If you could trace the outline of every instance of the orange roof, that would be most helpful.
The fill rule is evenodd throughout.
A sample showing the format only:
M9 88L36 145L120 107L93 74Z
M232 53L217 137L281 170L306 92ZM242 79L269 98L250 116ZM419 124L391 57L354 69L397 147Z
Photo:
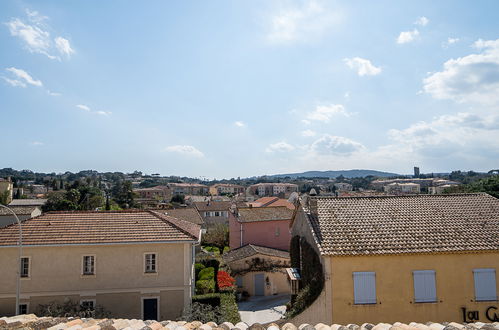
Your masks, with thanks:
M285 199L281 199L277 197L263 197L261 198L256 200L252 206L257 207L279 206L284 206L294 211L295 207L295 206L287 200Z
M23 236L23 245L56 245L89 244L156 242L189 241L198 240L199 236L200 226L192 223L169 216L159 212L127 210L125 211L110 211L52 212L27 220L22 224ZM18 235L18 224L14 224L0 229L0 246L8 246L17 245Z

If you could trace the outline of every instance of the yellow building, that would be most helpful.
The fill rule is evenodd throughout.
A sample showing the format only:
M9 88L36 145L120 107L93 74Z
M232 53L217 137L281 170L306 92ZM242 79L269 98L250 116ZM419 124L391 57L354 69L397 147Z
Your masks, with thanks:
M93 308L101 306L115 318L174 319L180 316L184 306L190 303L193 286L193 251L200 238L200 226L162 213L150 211L109 211L105 212L53 212L27 220L23 224L23 253L21 261L21 292L20 309L22 313L39 313L39 304L46 304L53 301L63 302L67 298L82 305ZM0 315L14 315L18 254L18 226L14 224L0 230Z
M0 202L2 199L4 195L6 198L5 202L6 205L10 203L12 201L13 197L13 184L11 180L9 179L11 178L7 179L0 178Z
M312 246L320 258L324 275L324 288L316 300L304 311L295 318L295 323L353 324L407 322L495 322L499 321L499 309L497 285L497 272L499 268L499 200L487 194L475 194L358 197L311 197L296 217L292 225L292 236Z

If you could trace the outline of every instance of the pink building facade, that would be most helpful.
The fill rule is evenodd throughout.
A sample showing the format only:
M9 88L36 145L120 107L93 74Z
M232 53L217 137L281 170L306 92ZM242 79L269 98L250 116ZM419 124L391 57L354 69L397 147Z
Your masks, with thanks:
M291 236L289 226L294 211L280 205L280 207L250 208L245 208L239 209L236 217L232 217L229 222L229 228L230 248L233 249L249 244L258 245L283 250L289 250Z

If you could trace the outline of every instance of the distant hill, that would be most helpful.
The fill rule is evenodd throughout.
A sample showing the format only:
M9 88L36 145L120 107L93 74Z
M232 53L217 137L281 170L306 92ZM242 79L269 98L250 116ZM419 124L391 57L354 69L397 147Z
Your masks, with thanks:
M310 171L299 173L281 174L271 175L267 177L281 178L288 177L295 178L302 177L309 178L318 177L331 178L335 178L341 175L347 178L364 177L368 176L383 177L387 177L402 176L399 174L379 171L373 170L364 170L355 169L351 170L347 170L327 171Z

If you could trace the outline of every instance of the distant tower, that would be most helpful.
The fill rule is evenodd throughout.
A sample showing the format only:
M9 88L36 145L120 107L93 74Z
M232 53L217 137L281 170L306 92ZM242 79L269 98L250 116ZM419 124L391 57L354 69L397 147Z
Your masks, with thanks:
M420 171L419 167L414 167L414 177L417 178L420 176Z

